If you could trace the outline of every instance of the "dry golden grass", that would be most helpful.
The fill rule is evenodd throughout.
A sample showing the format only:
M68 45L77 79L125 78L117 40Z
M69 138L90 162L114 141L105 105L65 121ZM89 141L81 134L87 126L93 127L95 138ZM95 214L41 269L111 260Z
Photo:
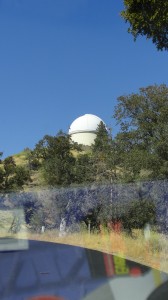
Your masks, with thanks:
M27 155L26 151L23 151L17 154L13 155L14 160L17 166L18 165L25 166L27 163Z
M137 236L136 239L132 239L132 238L123 233L118 234L113 232L109 233L105 230L99 234L90 234L85 231L78 233L73 233L59 238L59 232L55 230L51 231L47 231L42 234L32 233L28 233L28 239L38 240L64 244L73 245L101 251L108 253L115 254L138 262L157 269L164 271L168 273L168 238L157 234L153 232L149 242L146 242L141 232L136 232Z
M31 182L24 186L24 190L27 191L34 189L36 189L42 186L44 186L44 182L45 183L40 170L36 171L31 171ZM28 163L28 159L27 154L29 153L25 150L17 154L13 155L14 160L17 166L23 166L27 167Z

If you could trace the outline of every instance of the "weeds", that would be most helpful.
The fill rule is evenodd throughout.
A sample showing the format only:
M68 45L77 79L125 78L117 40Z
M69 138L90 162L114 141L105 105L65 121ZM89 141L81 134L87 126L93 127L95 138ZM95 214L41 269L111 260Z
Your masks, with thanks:
M151 237L149 241L145 241L143 234L141 230L136 230L134 233L135 238L134 239L123 232L118 233L112 232L108 232L108 230L104 228L102 229L100 234L91 233L89 234L83 227L80 233L70 233L63 237L59 237L59 230L53 230L47 231L42 234L36 233L32 233L28 232L28 239L29 239L59 243L73 245L101 251L108 253L115 254L138 262L163 271L168 272L168 239L166 236L159 234L155 232L151 232Z

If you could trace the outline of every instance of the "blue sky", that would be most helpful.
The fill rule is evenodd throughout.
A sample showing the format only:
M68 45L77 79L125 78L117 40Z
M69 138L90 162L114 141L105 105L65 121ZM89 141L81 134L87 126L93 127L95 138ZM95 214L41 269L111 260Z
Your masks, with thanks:
M31 0L0 0L0 107L1 111L0 118L0 150L4 153L4 157L17 153L28 147L33 149L36 143L46 134L54 135L61 129L66 132L74 119L85 113L93 113L102 118L107 125L111 127L114 136L117 132L116 121L112 118L117 101L117 97L134 92L138 92L138 88L155 84L168 83L168 61L167 52L158 52L152 42L140 37L135 43L131 35L127 33L127 26L121 18L119 14L123 7L123 1L119 0Z

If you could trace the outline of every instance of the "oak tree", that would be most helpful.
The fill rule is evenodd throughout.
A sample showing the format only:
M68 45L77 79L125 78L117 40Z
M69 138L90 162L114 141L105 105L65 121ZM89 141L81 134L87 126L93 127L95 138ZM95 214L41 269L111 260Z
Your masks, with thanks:
M118 98L118 103L115 110L115 117L121 129L120 133L117 135L116 140L118 144L121 165L126 167L127 171L135 177L142 169L149 170L151 178L168 178L168 122L167 118L168 112L168 88L165 84L159 85L149 86L145 88L140 88L140 89L138 94L125 95Z
M128 31L133 35L135 40L139 35L146 36L147 39L152 39L152 41L156 46L158 50L168 50L168 1L162 0L124 0L125 9L121 12L121 16L123 17L125 21L129 23L129 27Z

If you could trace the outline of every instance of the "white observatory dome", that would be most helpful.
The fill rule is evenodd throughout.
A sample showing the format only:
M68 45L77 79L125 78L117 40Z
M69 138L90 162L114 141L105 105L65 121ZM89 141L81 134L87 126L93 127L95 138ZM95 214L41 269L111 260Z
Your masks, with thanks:
M101 121L103 122L100 118L92 114L86 114L82 116L81 116L74 120L70 127L69 132L69 134L76 133L76 132L91 131L95 132L97 128Z
M100 122L104 122L100 118L92 114L86 114L84 115L79 117L73 121L69 129L69 134L71 135L71 139L79 144L81 144L91 146L91 144L93 144L96 137L96 132L97 128L100 123Z

